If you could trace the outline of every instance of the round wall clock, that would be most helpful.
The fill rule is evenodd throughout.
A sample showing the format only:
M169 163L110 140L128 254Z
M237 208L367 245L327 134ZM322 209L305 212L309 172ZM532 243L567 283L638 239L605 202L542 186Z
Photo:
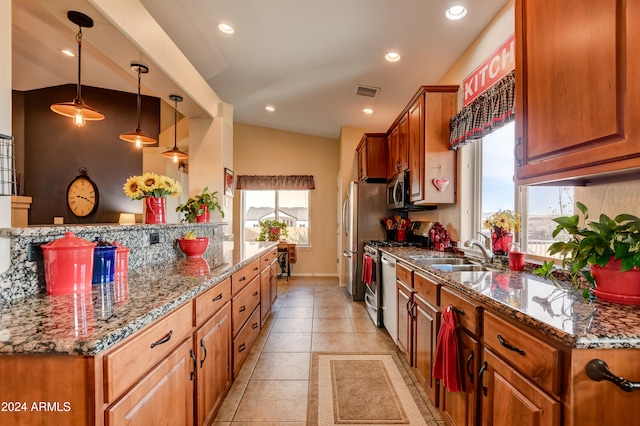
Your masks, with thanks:
M99 194L97 186L88 176L87 169L83 167L79 170L80 174L72 180L67 189L67 203L69 208L74 215L78 217L85 217L92 214L97 210L99 202Z

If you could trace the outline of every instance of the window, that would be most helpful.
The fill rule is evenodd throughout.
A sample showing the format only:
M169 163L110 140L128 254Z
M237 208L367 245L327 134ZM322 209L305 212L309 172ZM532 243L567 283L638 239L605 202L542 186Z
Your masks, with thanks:
M241 229L241 237L243 241L255 241L260 232L259 221L267 219L274 219L287 224L288 240L296 243L301 246L310 246L309 231L309 210L310 190L241 190L242 198L241 221L243 225Z

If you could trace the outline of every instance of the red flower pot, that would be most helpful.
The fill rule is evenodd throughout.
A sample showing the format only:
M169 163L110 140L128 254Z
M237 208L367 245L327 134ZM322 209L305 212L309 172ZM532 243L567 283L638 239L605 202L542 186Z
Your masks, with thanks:
M208 205L202 204L201 203L200 207L203 211L201 214L196 216L196 222L199 223L208 223L210 220L210 212L208 208Z
M164 197L146 197L145 200L145 224L162 224L166 223L165 206L165 201Z
M513 234L509 232L505 231L501 228L496 227L491 231L492 247L493 253L497 255L507 255L509 252L510 246L513 241Z
M640 269L634 267L628 271L621 271L621 261L612 258L603 268L598 265L591 265L591 272L595 280L596 288L593 292L599 299L617 303L633 305L640 305Z

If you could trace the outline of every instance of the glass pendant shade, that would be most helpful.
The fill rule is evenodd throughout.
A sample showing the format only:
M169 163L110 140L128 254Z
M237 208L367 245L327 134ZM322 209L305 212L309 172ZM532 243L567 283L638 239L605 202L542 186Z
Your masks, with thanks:
M130 67L138 73L138 82L137 105L137 126L135 130L136 131L120 134L119 138L125 141L133 143L136 148L140 149L144 145L151 145L156 143L156 140L142 132L140 128L141 106L141 73L148 74L148 67L139 63L133 62Z
M86 121L95 121L102 120L106 117L95 109L85 104L81 97L81 61L82 29L84 27L89 28L93 26L93 20L83 13L75 11L70 11L66 14L69 20L79 26L79 30L76 36L76 40L78 45L78 77L76 98L70 102L62 102L51 105L50 109L54 112L61 115L72 118L75 125L81 127L85 125Z
M177 103L182 101L184 99L178 95L170 95L170 99L174 101L174 147L170 150L163 152L161 155L165 157L170 158L177 164L181 160L189 158L188 154L181 151L177 148Z

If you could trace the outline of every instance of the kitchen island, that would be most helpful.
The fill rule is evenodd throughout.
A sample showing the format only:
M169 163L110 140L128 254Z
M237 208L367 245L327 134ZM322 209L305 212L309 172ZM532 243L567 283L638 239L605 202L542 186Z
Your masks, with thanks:
M634 412L640 401L640 392L625 392L622 388L640 380L640 308L633 306L616 304L597 300L587 301L579 294L570 294L530 272L534 266L528 265L523 272L510 271L497 265L460 271L441 269L425 260L431 257L451 257L453 254L413 248L388 247L381 250L398 259L397 278L399 335L406 337L398 343L426 391L449 425L474 424L495 425L526 423L541 425L570 425L633 424L636 420ZM443 314L447 308L456 312L459 323L458 331L463 377L464 392L449 392L433 374L437 335ZM616 383L593 380L594 371L603 372L601 360L607 363Z

